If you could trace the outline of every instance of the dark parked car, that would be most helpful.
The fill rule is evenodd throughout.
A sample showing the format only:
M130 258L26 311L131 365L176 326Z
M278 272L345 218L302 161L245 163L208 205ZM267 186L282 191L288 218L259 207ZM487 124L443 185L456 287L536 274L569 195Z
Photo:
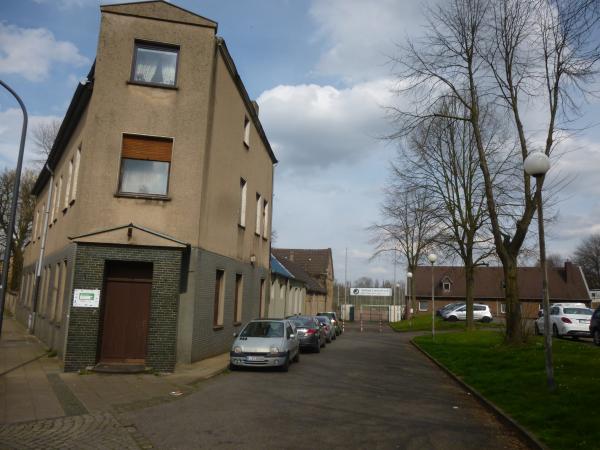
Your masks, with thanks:
M336 339L335 329L329 318L326 316L316 316L316 319L320 322L321 326L325 329L326 333L326 342L329 343Z
M326 346L326 334L325 330L314 316L292 316L288 318L295 326L301 349L309 348L318 353L322 347Z
M316 316L324 316L328 317L334 326L336 336L337 336L341 335L342 331L341 322L338 320L337 315L335 312L320 312L316 314L318 315Z
M600 346L600 305L594 312L590 321L589 329L594 342L598 346Z

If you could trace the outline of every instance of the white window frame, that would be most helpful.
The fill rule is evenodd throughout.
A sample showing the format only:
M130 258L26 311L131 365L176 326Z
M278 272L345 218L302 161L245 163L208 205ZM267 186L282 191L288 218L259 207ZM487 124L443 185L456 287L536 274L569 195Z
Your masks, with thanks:
M255 234L259 236L261 235L261 224L262 220L263 196L258 193L257 192L256 214L256 225Z
M55 216L55 220L57 219L60 211L61 211L61 207L60 202L61 204L61 198L63 181L63 177L64 176L60 175L57 186L56 197L56 205L55 203L56 209Z
M429 301L427 300L419 300L418 303L418 309L420 312L424 312L428 311ZM425 309L422 308L422 304L426 304L427 305Z
M447 281L443 282L443 290L446 291L450 291L451 287L451 283Z
M501 303L500 306L500 313L502 314L506 314L506 309L507 311L506 305L507 307L506 303Z
M241 191L240 193L241 197L240 202L240 210L239 225L245 228L246 224L246 218L247 196L247 187L248 183L244 178L240 178L240 187Z
M75 201L77 192L78 178L79 169L81 156L81 144L77 150L75 155L72 181L72 185L70 195L70 202L71 204Z
M52 197L52 204L50 213L51 215L50 220L50 224L52 224L55 220L55 212L56 208L57 200L58 182L55 183L53 194Z
M244 145L248 148L250 147L250 121L248 117L249 116L245 116L244 121L244 132L243 141Z
M269 202L265 200L263 200L263 237L264 239L268 239L268 235L269 209Z
M67 210L69 206L70 202L70 195L71 187L73 172L73 158L71 158L69 162L67 178L67 182L65 188L63 207L63 211Z

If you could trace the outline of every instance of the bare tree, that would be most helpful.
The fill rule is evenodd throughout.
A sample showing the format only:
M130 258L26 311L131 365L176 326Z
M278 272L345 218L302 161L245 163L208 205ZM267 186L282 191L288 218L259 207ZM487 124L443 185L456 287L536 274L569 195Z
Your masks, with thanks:
M392 254L395 258L398 250L406 261L409 271L415 273L419 263L423 258L426 252L436 240L438 231L436 215L431 207L427 193L423 190L408 186L396 178L392 178L386 189L384 200L381 209L385 222L373 225L369 228L373 236L371 241L376 247L374 257L385 253ZM410 279L411 287L411 308L414 309L416 303L415 282L414 277Z
M36 164L40 166L46 163L46 161L54 144L57 135L61 125L62 121L58 119L54 119L48 122L42 122L33 127L32 132L32 136L35 147L35 152L38 157L32 161Z
M19 289L22 269L23 265L23 252L25 243L30 236L35 206L35 198L30 194L36 179L34 172L31 170L25 170L22 174L17 211L17 217L15 223L14 238L12 242L11 275L8 284L9 289L15 290ZM9 231L9 220L11 200L13 195L13 190L15 175L14 170L6 170L0 174L0 233L1 237L0 244L2 251L6 251L6 237Z
M581 266L590 289L600 289L600 234L593 234L582 240L582 241L577 247L574 253L574 259L575 263Z
M431 203L440 225L437 243L445 252L449 258L460 258L465 268L466 303L467 309L467 329L474 329L473 309L474 299L474 277L475 267L482 264L494 251L489 225L484 190L484 181L478 166L479 159L471 127L465 121L442 117L436 117L421 123L412 133L394 168L394 172L397 177L404 180L407 185L411 184L427 191ZM454 102L442 106L442 113L447 116L461 114L463 107ZM487 154L491 153L493 149L487 148Z
M522 170L523 161L533 151L542 151L548 155L553 152L573 114L577 114L578 99L585 94L585 86L592 78L600 53L600 45L595 37L599 8L598 3L587 0L451 0L429 11L429 26L424 40L420 45L410 42L397 62L402 68L400 76L403 87L399 93L416 95L410 109L395 109L395 116L400 126L396 136L404 136L430 117L441 117L469 122L478 153L490 223L496 252L503 266L507 309L507 340L516 343L522 339L522 328L517 277L517 261L535 212L536 198L541 195L544 178L539 178L533 187L532 178ZM503 199L497 189L492 168L485 148L490 135L485 119L492 111L504 119L504 125L516 135L516 151L511 159L513 168L513 191ZM524 117L532 104L544 118L544 125L527 126ZM450 100L460 102L465 111L457 115L440 112L440 106Z

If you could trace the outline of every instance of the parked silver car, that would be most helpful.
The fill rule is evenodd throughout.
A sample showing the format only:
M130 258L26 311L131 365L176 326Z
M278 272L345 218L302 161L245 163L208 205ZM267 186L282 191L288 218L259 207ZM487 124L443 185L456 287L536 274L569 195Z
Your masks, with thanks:
M285 319L257 319L248 323L238 335L234 333L235 339L230 352L230 369L234 370L240 367L279 367L282 371L287 371L292 361L299 362L299 341L292 323Z

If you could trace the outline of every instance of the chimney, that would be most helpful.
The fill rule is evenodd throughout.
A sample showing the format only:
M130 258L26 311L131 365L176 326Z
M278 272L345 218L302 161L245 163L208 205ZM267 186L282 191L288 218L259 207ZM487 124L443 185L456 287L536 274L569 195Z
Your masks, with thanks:
M258 103L254 100L251 102L253 106L257 117L258 117L259 113L259 107Z
M294 262L294 251L290 251L289 260L293 262Z

